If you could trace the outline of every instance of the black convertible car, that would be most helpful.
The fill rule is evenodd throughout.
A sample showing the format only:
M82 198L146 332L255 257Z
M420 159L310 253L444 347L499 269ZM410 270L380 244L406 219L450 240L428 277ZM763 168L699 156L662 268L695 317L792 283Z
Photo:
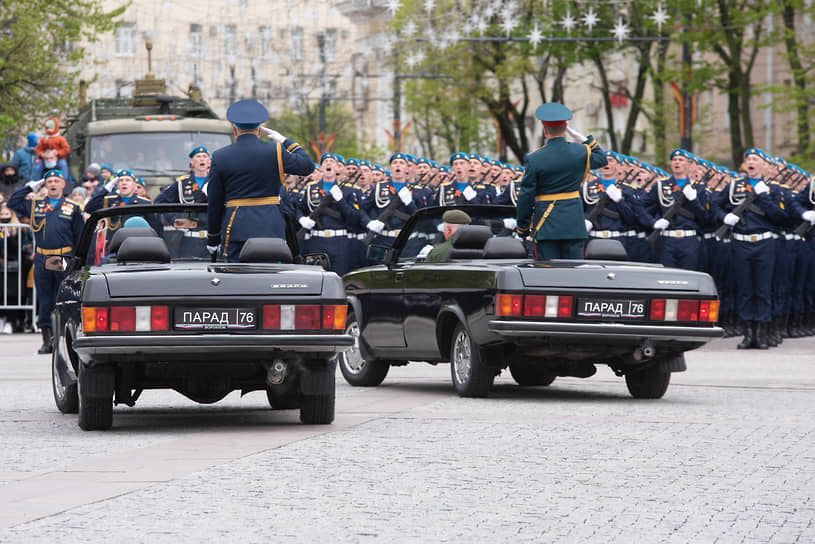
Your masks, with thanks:
M53 321L55 348L52 361L53 392L57 407L64 413L79 413L79 426L85 430L110 428L114 403L132 406L144 389L171 388L199 403L215 403L234 390L265 390L272 408L298 408L303 423L327 424L334 420L336 354L354 343L346 331L346 300L339 276L318 266L292 264L298 248L291 228L287 240L260 238L248 240L237 263L212 263L206 249L206 204L117 207L95 212L87 221L75 258L65 262L68 274L59 291Z
M403 365L411 361L450 362L452 382L459 395L473 397L486 396L497 374L506 367L520 386L550 385L557 376L589 377L596 372L595 364L606 364L625 381L632 396L639 398L661 398L668 388L671 373L686 369L683 353L723 334L716 325L718 310L717 292L712 278L704 273L665 268L654 264L626 262L625 250L616 240L595 240L587 246L584 260L557 260L537 262L530 258L528 245L513 236L504 219L514 218L514 207L460 206L471 218L471 224L462 226L452 235L442 262L426 262L422 256L443 241L441 215L450 208L425 208L413 216L399 235L392 249L370 247L369 257L378 252L383 264L354 271L343 277L349 304L346 332L356 339L355 348L338 356L342 374L351 385L374 386L382 383L391 365Z

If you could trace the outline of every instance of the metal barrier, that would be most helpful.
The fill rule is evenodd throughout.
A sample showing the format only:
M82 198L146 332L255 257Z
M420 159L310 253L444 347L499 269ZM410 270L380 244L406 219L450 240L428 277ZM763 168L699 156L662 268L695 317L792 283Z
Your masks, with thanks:
M28 257L29 252L34 253L34 236L29 225L16 223L9 224L0 224L0 311L9 310L23 310L31 312L31 326L36 329L36 311L37 307L36 292L32 280L31 297L27 302L26 290L29 272L24 265L24 257ZM32 244L27 252L24 243L27 238ZM29 268L34 268L32 264Z

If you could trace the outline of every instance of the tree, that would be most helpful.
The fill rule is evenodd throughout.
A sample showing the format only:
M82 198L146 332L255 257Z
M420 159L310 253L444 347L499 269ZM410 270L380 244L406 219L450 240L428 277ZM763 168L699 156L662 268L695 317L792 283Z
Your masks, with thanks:
M75 82L79 72L79 63L84 57L87 46L98 40L100 35L114 29L118 18L126 10L127 4L109 12L102 9L102 0L4 0L0 13L0 134L11 136L21 134L34 127L39 127L43 118L56 113L76 109Z

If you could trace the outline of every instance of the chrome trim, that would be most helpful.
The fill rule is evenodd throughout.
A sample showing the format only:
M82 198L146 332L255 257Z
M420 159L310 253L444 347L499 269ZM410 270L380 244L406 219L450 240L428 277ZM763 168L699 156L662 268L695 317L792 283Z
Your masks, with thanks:
M536 336L555 337L596 337L608 336L616 338L653 338L661 340L674 340L700 342L704 342L723 336L724 332L721 327L696 327L672 325L652 325L604 323L557 322L525 321L491 320L488 325L489 331L502 336L513 337L532 337Z

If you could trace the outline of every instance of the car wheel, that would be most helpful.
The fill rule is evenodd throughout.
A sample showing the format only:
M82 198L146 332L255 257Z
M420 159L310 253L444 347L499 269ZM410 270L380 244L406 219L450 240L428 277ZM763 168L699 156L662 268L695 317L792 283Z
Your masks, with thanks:
M77 382L67 383L63 382L63 377L67 377L67 369L71 366L70 349L67 344L67 332L64 331L60 337L55 339L56 347L52 353L52 387L55 403L59 411L66 414L74 414L78 412L78 401Z
M329 424L333 422L335 415L335 390L329 393L313 395L302 395L300 401L300 421L305 424Z
M540 368L535 366L527 365L510 364L509 369L512 376L518 385L523 387L542 386L547 386L554 382L557 375L546 369Z
M641 370L631 370L625 373L626 384L630 393L634 398L649 399L658 399L664 396L670 382L670 372L661 364L658 363Z
M271 388L267 387L266 389L267 399L271 408L275 410L282 410L295 409L300 407L300 399L296 390L280 396L275 396Z
M354 345L344 352L339 354L337 358L341 372L346 382L353 386L371 387L380 385L387 375L390 365L386 362L366 358L361 347L360 326L355 316L352 312L348 317L345 332L354 338Z
M459 396L466 397L485 397L494 381L495 375L494 371L483 364L479 347L473 342L469 333L460 322L456 327L454 332L450 358L451 376L454 387Z
M327 366L312 366L306 361L306 369L300 379L300 421L305 424L330 424L335 418L335 397L336 389L334 361L332 359Z
M82 382L85 377L80 376L78 391L78 411L79 415L78 420L79 427L84 430L106 430L111 428L112 424L112 396L104 398L90 397L83 392ZM94 375L95 371L87 368L80 363L79 368L80 374L85 373L90 373ZM91 375L90 379L94 379Z

